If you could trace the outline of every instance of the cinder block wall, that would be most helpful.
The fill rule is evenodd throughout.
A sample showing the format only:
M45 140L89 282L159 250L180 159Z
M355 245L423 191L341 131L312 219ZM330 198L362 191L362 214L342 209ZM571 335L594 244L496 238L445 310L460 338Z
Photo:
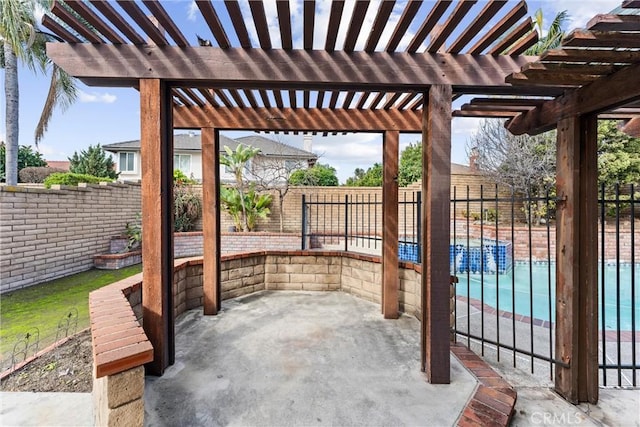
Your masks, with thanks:
M93 264L93 255L108 252L110 237L123 233L127 222L133 221L140 210L140 184L111 183L106 185L87 185L76 187L65 186L54 189L0 186L0 293L90 269Z

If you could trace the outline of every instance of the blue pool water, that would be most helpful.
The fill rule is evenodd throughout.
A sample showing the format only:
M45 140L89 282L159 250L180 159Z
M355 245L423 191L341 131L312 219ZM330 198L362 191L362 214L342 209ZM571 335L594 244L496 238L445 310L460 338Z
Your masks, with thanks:
M485 304L495 307L498 299L500 310L517 313L523 315L545 320L555 321L555 266L551 264L551 278L547 263L535 264L531 265L531 271L528 263L524 264L516 263L511 271L499 274L484 274L484 294L481 293L481 274L457 273L459 281L456 288L456 294L464 296L469 296L478 300L482 299ZM616 301L617 288L616 283L616 266L605 266L604 314L602 313L601 270L598 275L599 285L599 306L600 330L604 319L605 330L617 330L618 310L620 315L620 330L632 330L632 310L635 310L635 330L640 330L640 265L635 264L636 291L634 305L631 296L631 277L632 267L628 265L620 265L620 298L619 311ZM515 310L513 309L512 296L515 292ZM530 295L534 296L530 304ZM552 308L549 313L549 304Z
M486 239L482 240L474 238L462 243L451 241L449 248L450 260L450 269L458 274L467 272L478 273L481 271L491 274L500 273L505 273L511 270L513 262L512 257L512 242L492 239ZM401 242L399 244L399 259L404 261L419 262L418 251L418 244L411 242Z

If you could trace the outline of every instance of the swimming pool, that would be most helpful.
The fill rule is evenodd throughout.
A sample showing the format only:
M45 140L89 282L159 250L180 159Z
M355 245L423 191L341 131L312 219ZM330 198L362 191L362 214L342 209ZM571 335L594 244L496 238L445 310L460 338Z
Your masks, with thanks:
M482 298L484 303L495 308L497 299L499 303L498 309L518 314L533 317L538 319L555 321L555 265L551 265L551 275L549 279L548 263L535 263L531 265L531 272L529 263L516 263L511 271L505 274L485 274L483 278L484 282L484 293L481 292L481 274L457 274L459 281L456 288L457 295L466 296L468 291L470 297L478 300ZM632 310L635 310L635 331L640 330L640 265L635 264L635 277L636 283L635 302L632 306L631 291L631 264L620 265L620 302L619 309L621 330L632 330ZM598 274L599 286L599 308L600 330L604 319L605 330L617 330L618 308L616 301L616 265L607 265L605 267L604 317L602 312L601 269ZM512 286L515 294L515 312L512 305ZM533 293L532 303L530 305L530 297ZM552 305L549 313L549 304Z

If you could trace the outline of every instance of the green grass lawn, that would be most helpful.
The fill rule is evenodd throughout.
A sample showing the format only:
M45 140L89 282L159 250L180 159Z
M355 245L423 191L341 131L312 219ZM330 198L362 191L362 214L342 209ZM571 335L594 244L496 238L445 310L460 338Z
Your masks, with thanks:
M40 349L55 341L59 321L74 307L78 312L78 331L89 327L88 295L91 291L140 272L143 267L139 264L118 270L99 270L95 269L8 293L0 296L0 353L3 357L11 353L17 338L23 335L33 328L38 328L40 335Z

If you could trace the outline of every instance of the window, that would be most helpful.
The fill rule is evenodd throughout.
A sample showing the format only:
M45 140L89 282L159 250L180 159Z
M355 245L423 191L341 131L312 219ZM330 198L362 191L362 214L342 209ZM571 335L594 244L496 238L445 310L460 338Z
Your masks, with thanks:
M285 160L285 169L287 172L291 172L295 170L300 168L300 164L299 161L295 160Z
M253 171L253 164L252 160L249 160L245 165L243 172L244 175L250 175ZM224 173L227 174L234 174L234 172L229 166L225 165L224 166Z
M188 176L191 174L191 155L183 154L174 154L174 169L179 170Z
M118 152L119 164L119 172L135 172L135 153L131 152Z

